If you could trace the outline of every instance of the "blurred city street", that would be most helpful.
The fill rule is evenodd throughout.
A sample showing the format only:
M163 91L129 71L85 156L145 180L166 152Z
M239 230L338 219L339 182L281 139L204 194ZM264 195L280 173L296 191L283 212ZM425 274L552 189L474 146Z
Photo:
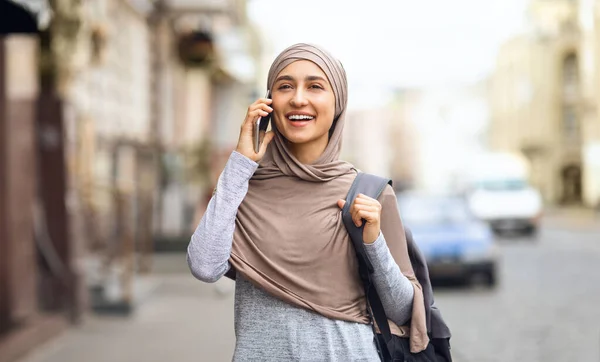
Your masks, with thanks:
M436 301L453 331L453 356L456 362L514 361L541 362L561 362L566 361L595 362L600 360L600 309L600 274L597 269L600 262L600 222L577 223L569 225L569 215L549 215L537 240L507 237L498 240L501 252L500 283L492 290L476 286L443 284L435 287ZM148 280L155 288L139 305L131 318L89 316L83 325L76 327L35 351L20 362L160 362L175 360L179 362L226 361L231 359L234 344L233 323L233 284L227 280L220 280L215 286L196 281L188 272L184 254L156 254L155 265L156 271Z
M231 359L234 344L233 321L233 282L223 279L213 285L197 281L189 272L184 254L178 253L156 254L155 271L151 276L143 277L149 291L142 300L138 301L132 317L105 317L89 315L83 325L74 327L68 332L44 346L23 361L89 362L112 361L134 362L139 361L226 361Z
M239 149L240 127L268 87L272 103L270 126L289 147L294 142L276 122L317 126L323 121L344 125L339 159L350 163L358 170L392 179L403 221L410 229L434 276L479 278L478 283L435 283L436 302L451 330L454 361L600 362L600 0L372 1L368 3L345 1L211 0L0 0L0 362L100 362L229 361L234 349L234 283L224 279L213 285L197 281L189 272L184 252L215 191L218 180L233 150ZM320 116L311 92L267 83L272 63L283 50L296 43L310 43L327 50L343 64L348 99L343 121ZM294 97L278 103L278 89L296 92Z

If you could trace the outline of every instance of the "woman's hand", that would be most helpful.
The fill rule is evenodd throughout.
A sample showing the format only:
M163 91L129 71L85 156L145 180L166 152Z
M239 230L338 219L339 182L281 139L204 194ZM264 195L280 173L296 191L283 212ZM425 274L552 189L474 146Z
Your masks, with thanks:
M363 239L364 243L371 244L379 237L380 230L381 210L382 209L381 205L377 200L362 194L358 194L356 198L350 207L350 212L353 221L356 226L359 227L363 224L364 219L366 222L363 231ZM346 201L342 199L338 201L338 206L342 209L346 203Z
M268 145L274 137L274 133L271 131L265 134L265 131L261 132L261 144L258 154L254 149L254 142L253 137L255 124L259 117L263 117L266 116L274 110L269 106L272 102L272 100L267 98L261 98L249 106L246 117L242 125L238 142L236 149L237 152L249 158L255 162L258 162L264 155Z

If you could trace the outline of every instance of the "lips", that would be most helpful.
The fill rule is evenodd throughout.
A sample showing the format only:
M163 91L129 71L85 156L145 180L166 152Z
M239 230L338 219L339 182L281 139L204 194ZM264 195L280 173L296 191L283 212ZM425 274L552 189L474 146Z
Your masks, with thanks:
M292 121L306 121L313 120L314 118L313 116L303 115L290 115L292 116L288 116L287 118Z
M293 112L289 112L285 115L287 119L294 120L311 120L315 118L316 117L312 114L307 112L295 111L291 111Z
M289 112L286 116L286 117L292 126L297 127L302 127L306 126L309 122L314 120L315 118L316 117L308 113L302 112Z

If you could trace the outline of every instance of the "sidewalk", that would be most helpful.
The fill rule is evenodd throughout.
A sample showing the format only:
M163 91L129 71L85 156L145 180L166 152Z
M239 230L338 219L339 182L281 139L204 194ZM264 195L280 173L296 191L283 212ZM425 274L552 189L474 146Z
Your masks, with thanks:
M120 317L88 315L82 325L74 327L48 344L40 347L18 362L163 362L167 361L188 362L208 361L212 362L230 361L233 353L234 343L233 320L233 283L225 278L214 285L206 284L195 280L189 273L181 254L158 254L156 258L156 267L159 271L148 277L138 277L145 279L141 284L149 285L153 283L152 292L139 302L132 316L128 317Z
M123 317L88 315L82 325L73 327L47 344L40 347L18 362L212 362L231 361L235 341L233 327L233 283L225 278L214 284L205 284L193 278L188 270L184 253L166 253L154 255L154 271L150 276L136 276L136 306L131 317ZM569 208L571 209L548 209L543 217L544 228L597 233L600 242L600 216L590 210Z
M579 207L557 207L555 208L547 208L544 212L542 219L542 222L545 228L550 229L558 229L581 232L599 233L599 242L600 240L600 212L589 208Z

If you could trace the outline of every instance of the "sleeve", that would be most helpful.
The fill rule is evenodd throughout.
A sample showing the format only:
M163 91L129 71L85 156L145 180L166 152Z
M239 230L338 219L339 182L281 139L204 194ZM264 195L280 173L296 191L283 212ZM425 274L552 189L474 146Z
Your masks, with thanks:
M413 286L406 276L403 275L400 269L394 260L388 247L383 233L380 233L378 238L373 244L365 244L366 251L374 269L373 278L373 282L380 298L385 311L388 318L398 325L403 325L410 319L414 294Z
M391 298L393 304L401 304L395 307L403 310L400 314L404 314L404 308L410 309L410 346L411 352L416 353L426 348L429 339L427 333L425 302L424 301L423 289L415 275L408 252L406 234L397 205L397 199L394 190L389 184L380 196L379 201L382 206L381 221L381 232L385 237L385 241L390 254L401 273L412 285L413 293L412 304L404 294L404 299L394 299L395 295L388 293L379 293L381 298ZM407 320L401 321L392 321L401 326ZM386 313L390 313L390 316L394 315L394 311L388 311L386 308ZM400 293L397 290L391 293ZM402 305L406 303L411 305Z
M216 282L232 268L228 261L231 251L235 226L235 221L237 210L247 193L250 179L258 167L257 163L234 151L230 157L218 180L217 187L198 226L192 236L187 249L187 262L191 272L197 279L210 283Z

